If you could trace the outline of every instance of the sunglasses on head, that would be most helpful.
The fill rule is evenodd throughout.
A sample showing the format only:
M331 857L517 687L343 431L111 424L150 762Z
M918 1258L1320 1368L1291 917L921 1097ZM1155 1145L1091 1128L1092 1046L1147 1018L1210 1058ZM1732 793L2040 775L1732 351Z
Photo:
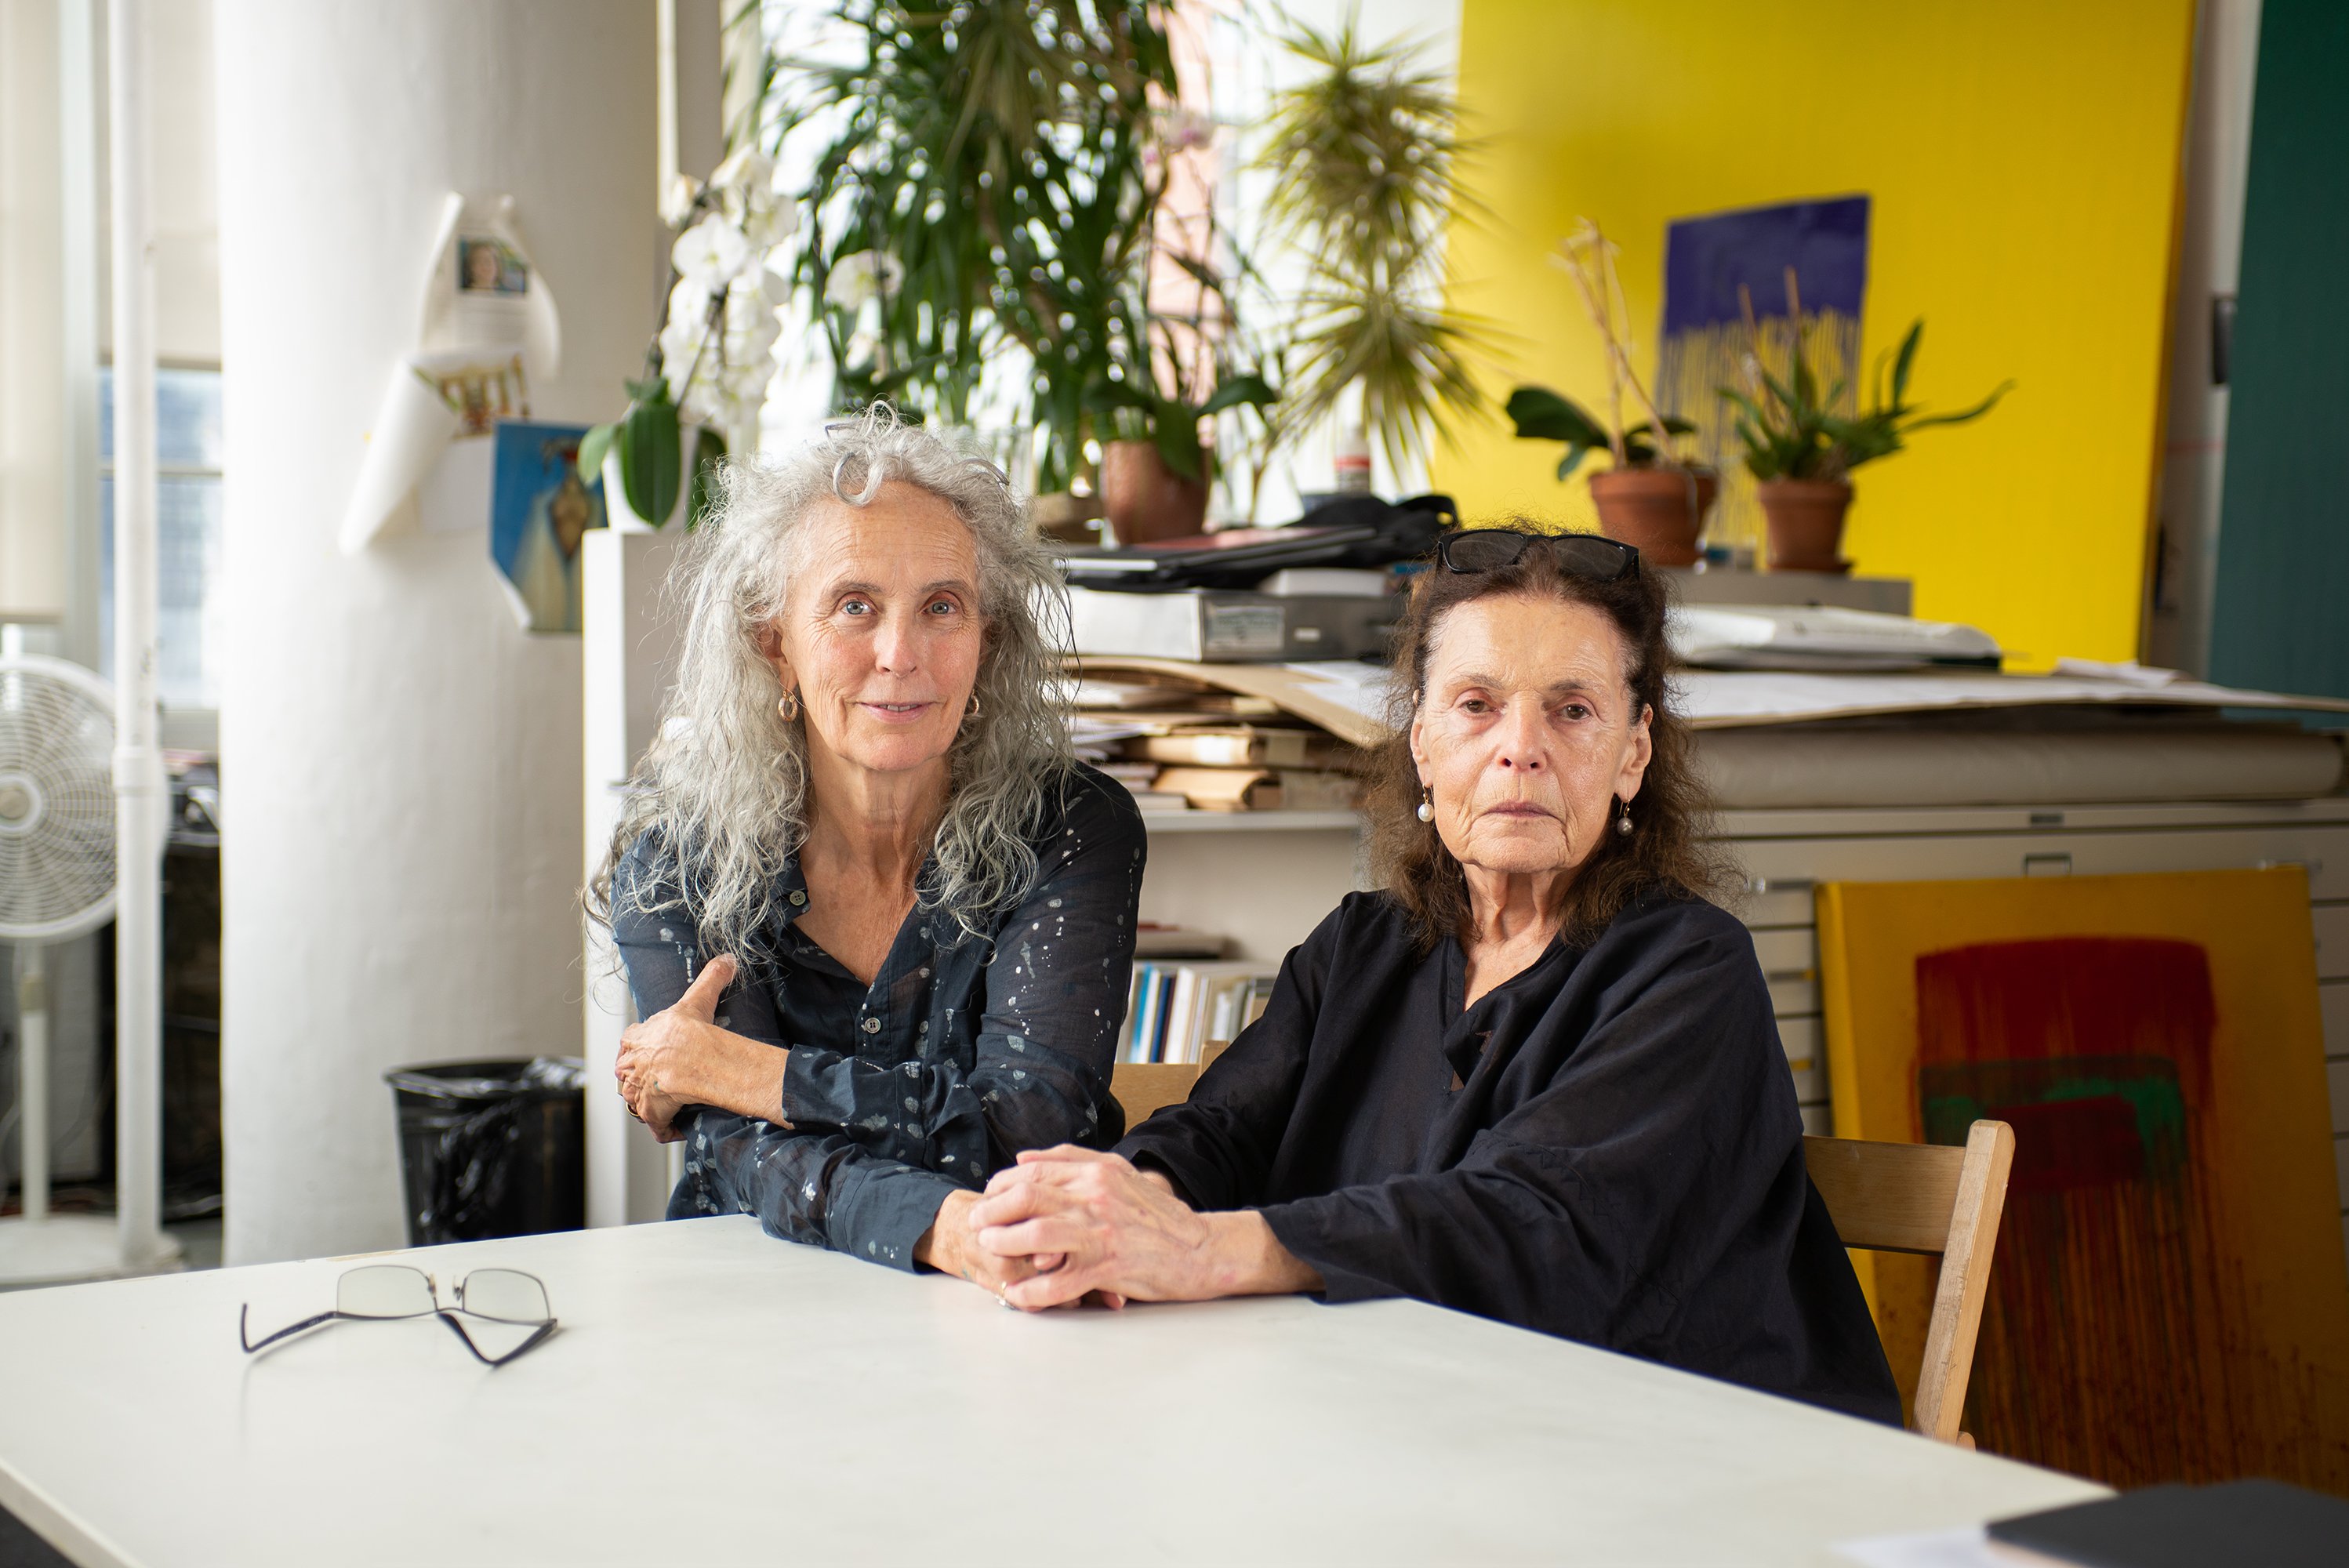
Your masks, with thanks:
M1541 534L1512 530L1466 530L1444 537L1437 551L1444 567L1454 573L1473 574L1499 571L1516 565L1536 546L1546 548L1558 569L1588 581L1611 582L1637 573L1640 552L1633 547L1599 535L1578 533Z

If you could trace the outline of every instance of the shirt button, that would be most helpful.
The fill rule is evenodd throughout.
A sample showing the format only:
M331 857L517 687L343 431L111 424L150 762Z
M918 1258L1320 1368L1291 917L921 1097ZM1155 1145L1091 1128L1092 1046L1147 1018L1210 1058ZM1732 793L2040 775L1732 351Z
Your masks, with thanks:
M880 1021L877 1017L868 1016L864 1020L862 1026L864 1032L869 1035L879 1032L882 1026Z
M795 890L789 894L790 902L795 906L804 906L807 901L807 895L803 890Z

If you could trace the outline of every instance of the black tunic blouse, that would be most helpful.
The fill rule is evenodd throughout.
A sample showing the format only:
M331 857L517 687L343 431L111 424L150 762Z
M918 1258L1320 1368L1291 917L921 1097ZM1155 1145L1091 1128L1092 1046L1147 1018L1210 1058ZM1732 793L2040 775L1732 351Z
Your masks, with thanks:
M1199 1209L1258 1208L1283 1246L1320 1272L1329 1301L1408 1295L1897 1425L1899 1397L1851 1266L1804 1165L1799 1112L1750 936L1730 914L1692 897L1651 897L1630 907L1586 950L1560 944L1464 1012L1464 957L1455 940L1421 955L1401 909L1382 893L1355 893L1288 956L1265 1013L1203 1076L1187 1103L1159 1111L1117 1146L1141 1166L1160 1168Z
M907 917L870 987L795 927L809 897L795 855L777 886L776 917L737 958L742 971L719 1001L714 1021L732 1032L791 1049L774 1121L694 1106L678 1118L686 1134L685 1172L669 1202L670 1219L723 1212L755 1213L769 1233L911 1271L914 1246L952 1190L978 1187L1023 1149L1069 1142L1106 1148L1123 1129L1109 1080L1128 990L1146 833L1130 792L1093 769L1079 767L1048 794L1046 813L1030 840L1039 863L1032 884L996 915L988 937L970 937L946 913L918 906ZM640 1017L674 1005L708 956L670 852L648 834L620 860L614 875L614 933Z

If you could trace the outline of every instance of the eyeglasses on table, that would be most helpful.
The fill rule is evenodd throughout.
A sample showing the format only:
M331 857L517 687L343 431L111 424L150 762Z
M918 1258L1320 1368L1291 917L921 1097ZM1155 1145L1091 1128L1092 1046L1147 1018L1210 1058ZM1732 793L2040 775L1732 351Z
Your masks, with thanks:
M346 1271L337 1281L336 1307L279 1329L254 1342L247 1331L249 1303L241 1307L239 1330L242 1347L248 1354L336 1319L389 1320L437 1315L478 1359L493 1367L508 1364L543 1342L556 1326L543 1283L531 1274L502 1268L478 1269L454 1282L455 1308L441 1308L433 1275L409 1265L375 1264ZM495 1357L484 1352L458 1317L460 1314L483 1320L532 1327L534 1331L515 1348Z

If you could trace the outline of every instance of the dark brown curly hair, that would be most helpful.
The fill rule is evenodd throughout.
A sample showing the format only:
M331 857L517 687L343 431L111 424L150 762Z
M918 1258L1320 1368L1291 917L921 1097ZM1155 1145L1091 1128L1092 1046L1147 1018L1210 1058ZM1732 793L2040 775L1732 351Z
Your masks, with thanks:
M1605 614L1623 638L1630 691L1649 712L1652 754L1639 790L1631 833L1605 832L1564 892L1561 936L1571 944L1588 944L1639 894L1659 889L1708 896L1725 886L1727 862L1706 837L1711 804L1692 770L1689 733L1670 705L1667 682L1671 658L1665 633L1668 591L1664 580L1645 568L1608 583L1562 570L1552 552L1535 547L1506 569L1475 573L1454 573L1433 561L1415 582L1392 640L1391 734L1365 760L1369 855L1374 880L1412 920L1423 951L1448 935L1468 935L1470 909L1465 875L1432 823L1417 820L1421 789L1407 733L1425 689L1430 657L1445 615L1461 605L1493 595L1517 594L1589 605ZM1538 534L1553 532L1526 519L1485 525Z

